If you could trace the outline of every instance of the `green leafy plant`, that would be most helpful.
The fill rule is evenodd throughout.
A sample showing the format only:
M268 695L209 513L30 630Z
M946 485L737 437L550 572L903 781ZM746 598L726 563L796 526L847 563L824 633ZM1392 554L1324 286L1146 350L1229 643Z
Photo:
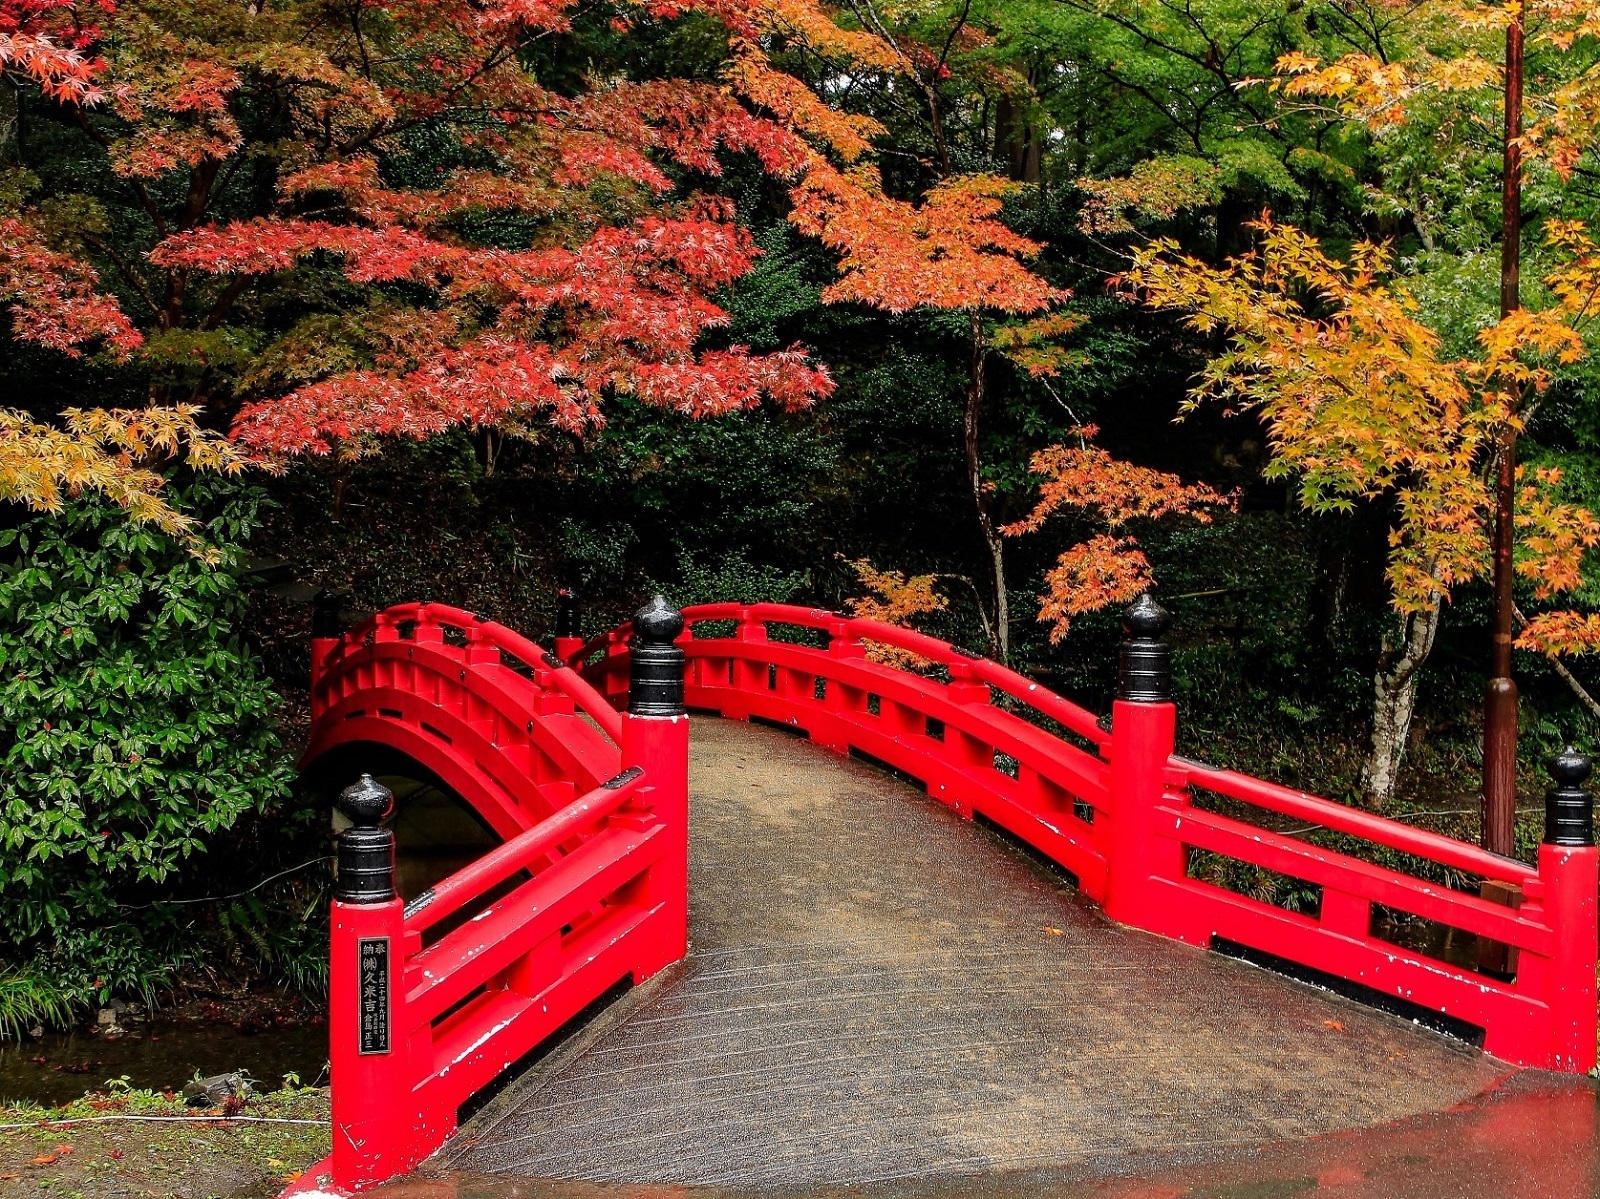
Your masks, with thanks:
M0 975L0 1037L20 1039L28 1030L40 1024L61 1025L70 1018L73 1006L69 995L49 979L30 972L7 972Z
M151 995L197 955L196 911L178 902L238 865L206 857L288 796L292 774L270 716L278 699L242 633L244 543L257 521L260 491L212 479L175 486L170 493L217 552L201 558L173 536L131 521L106 501L80 497L58 515L38 517L0 533L0 954L55 984L55 999L31 1005L31 1018L60 1024L63 1006L102 1002L115 992Z

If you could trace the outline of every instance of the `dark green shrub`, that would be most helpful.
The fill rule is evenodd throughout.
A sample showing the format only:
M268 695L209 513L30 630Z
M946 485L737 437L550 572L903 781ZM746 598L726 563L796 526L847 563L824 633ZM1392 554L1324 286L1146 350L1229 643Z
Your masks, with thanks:
M204 562L163 534L131 524L103 501L77 499L61 514L35 517L0 533L0 956L11 969L48 979L77 1005L105 1000L112 992L151 994L197 957L197 909L172 903L199 890L235 891L247 886L265 853L251 853L231 839L289 794L292 772L270 717L278 699L242 634L243 545L255 525L262 494L234 483L208 480L173 489L176 504L200 518L218 559ZM232 851L206 856L227 841Z

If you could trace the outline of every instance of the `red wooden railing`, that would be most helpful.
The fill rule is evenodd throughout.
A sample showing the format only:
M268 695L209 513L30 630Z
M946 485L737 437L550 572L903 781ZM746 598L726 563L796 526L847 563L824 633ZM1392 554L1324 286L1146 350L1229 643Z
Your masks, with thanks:
M307 766L350 744L380 744L397 749L444 779L504 838L515 835L619 770L623 718L583 680L539 646L506 627L456 608L438 604L403 604L386 609L338 637L315 638L312 643L312 740L302 762Z
M969 818L981 815L1060 863L1115 921L1198 945L1239 945L1482 1028L1487 1050L1515 1063L1583 1073L1595 1066L1599 872L1589 796L1574 785L1552 793L1550 828L1535 867L1280 786L1174 756L1175 709L1167 694L1159 608L1137 606L1109 724L1012 670L921 634L835 613L777 604L695 606L679 617L660 601L640 615L644 649L636 654L631 625L581 643L565 610L555 657L494 622L438 605L400 605L341 636L313 640L313 735L307 765L377 745L401 750L463 796L505 841L404 908L390 890L392 839L377 826L388 793L368 780L345 792L356 826L341 836L340 898L334 904L330 984L334 1152L290 1190L351 1193L413 1167L454 1131L459 1106L620 980L646 978L685 953L687 925L687 706L794 727L836 752L858 752L920 780L930 794ZM1377 935L1374 908L1416 916L1512 947L1516 974L1503 979L1404 948ZM1192 875L1197 851L1292 878L1321 893L1315 914L1293 912ZM1522 902L1514 909L1443 884L1447 871L1510 886ZM1311 824L1361 843L1361 853L1341 853L1270 826L1275 819ZM1410 856L1414 874L1370 861L1384 851Z
M687 922L687 722L682 718L618 713L574 672L507 628L439 604L390 608L340 638L318 638L313 647L313 734L305 765L348 747L380 745L401 749L467 800L505 839L501 845L403 905L383 879L364 889L374 872L392 879L393 838L376 827L389 794L369 780L345 806L357 826L340 837L340 894L333 904L329 1023L334 1137L331 1154L285 1193L353 1193L413 1168L455 1131L460 1106L622 980L642 981L685 954Z
M1486 1050L1513 1063L1583 1073L1596 1061L1597 858L1593 845L1542 845L1536 868L1430 832L1174 755L1175 709L1170 702L1115 701L1109 731L1090 713L1006 668L914 632L823 611L778 604L714 604L686 609L689 706L790 725L838 752L861 752L923 782L929 794L968 816L982 814L1075 874L1082 890L1122 923L1199 945L1233 943L1484 1029ZM1505 980L1381 939L1374 927L1374 905L1500 942L1517 950L1515 977ZM1316 915L1297 913L1189 875L1196 849L1296 879L1322 891ZM1317 826L1416 860L1418 873L1407 873L1238 818L1252 811ZM616 697L625 685L627 626L585 644L563 646L569 660L604 694ZM1515 910L1437 881L1448 870L1515 886L1522 904ZM1228 816L1196 805L1201 792L1224 797L1239 810ZM876 660L882 652L916 655L923 665L914 671ZM712 621L731 626L713 636L697 633Z

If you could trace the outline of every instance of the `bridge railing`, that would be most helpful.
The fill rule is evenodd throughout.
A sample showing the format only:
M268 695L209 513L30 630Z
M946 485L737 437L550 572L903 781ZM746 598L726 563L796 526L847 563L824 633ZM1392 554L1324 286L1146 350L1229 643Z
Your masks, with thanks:
M1596 913L1592 886L1586 903L1573 904L1572 883L1592 871L1593 853L1542 845L1538 870L1466 844L1242 775L1178 759L1173 768L1193 795L1210 793L1257 815L1253 821L1202 809L1187 799L1162 801L1150 813L1166 837L1185 848L1271 871L1312 890L1312 911L1291 911L1191 876L1153 876L1143 927L1200 945L1222 941L1259 950L1395 996L1483 1030L1487 1051L1518 1063L1587 1072L1595 1057L1593 982L1594 963L1563 959L1583 956ZM1515 975L1509 978L1462 968L1375 936L1374 915L1380 912L1389 919L1409 917L1431 922L1517 950ZM1293 818L1356 840L1445 870L1512 885L1522 898L1515 908L1263 827L1267 814Z
M697 605L684 609L687 631L678 641L688 657L687 705L741 719L754 718L803 730L821 746L867 756L918 780L932 796L966 817L982 816L1040 849L1073 875L1085 895L1105 900L1109 765L1100 755L1063 740L1052 728L1097 748L1111 741L1093 714L1013 671L929 636L876 622L781 603ZM600 692L619 704L626 693L629 625L567 651ZM880 647L918 665L908 670L873 658L871 648ZM795 639L811 632L824 647ZM996 706L997 691L1014 710ZM707 633L719 624L727 633Z
M1118 693L1109 723L1003 666L915 632L824 611L777 604L714 604L685 609L689 706L793 727L837 752L856 752L911 776L964 816L983 815L1075 875L1081 890L1124 924L1203 946L1244 949L1382 998L1441 1014L1483 1031L1485 1049L1513 1063L1583 1073L1596 1061L1597 892L1600 876L1581 759L1559 766L1537 867L1337 803L1177 756L1163 612L1147 597L1129 611ZM1383 921L1412 917L1512 948L1515 975L1499 976L1395 943ZM561 653L615 703L626 694L630 628L626 626L585 643L568 636ZM1314 898L1311 911L1293 911L1226 885L1227 863L1277 875ZM1506 884L1521 904L1515 908L1448 885L1453 874ZM1350 853L1302 838L1315 829L1339 835ZM905 667L867 653L874 644L899 655Z
M614 742L620 742L622 722L617 710L594 690L591 685L559 657L506 626L469 611L438 603L404 603L382 610L347 630L330 635L312 637L313 720L326 697L316 683L344 660L378 645L405 642L418 646L453 648L461 664L489 677L501 670L534 680L548 705L568 704L589 718Z
M409 687L430 691L421 701L457 712L480 735L474 752L511 748L505 710L481 710L475 686L505 670L520 679L500 701L534 734L539 721L565 717L555 728L571 733L574 704L614 739L615 776L586 790L402 906L394 888L394 837L380 823L392 810L393 796L368 776L341 794L340 806L353 823L339 837L338 882L332 916L329 1017L333 1151L287 1192L355 1193L417 1166L455 1131L462 1106L621 981L639 982L682 957L687 947L687 722L683 713L683 655L672 643L682 619L660 601L640 614L644 641L631 655L633 704L619 714L569 668L508 630L456 609L405 604L359 625L320 655L315 675L330 685L315 719L343 726L369 722L372 739L402 727L397 695ZM455 669L405 673L423 654L395 654L395 648L441 647Z

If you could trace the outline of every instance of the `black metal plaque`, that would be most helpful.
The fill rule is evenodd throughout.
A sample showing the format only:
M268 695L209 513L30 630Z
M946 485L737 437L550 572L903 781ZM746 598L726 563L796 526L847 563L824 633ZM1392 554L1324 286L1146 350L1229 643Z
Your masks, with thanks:
M360 1055L387 1054L390 1050L391 1037L390 960L390 939L386 937L358 938L360 1006Z

